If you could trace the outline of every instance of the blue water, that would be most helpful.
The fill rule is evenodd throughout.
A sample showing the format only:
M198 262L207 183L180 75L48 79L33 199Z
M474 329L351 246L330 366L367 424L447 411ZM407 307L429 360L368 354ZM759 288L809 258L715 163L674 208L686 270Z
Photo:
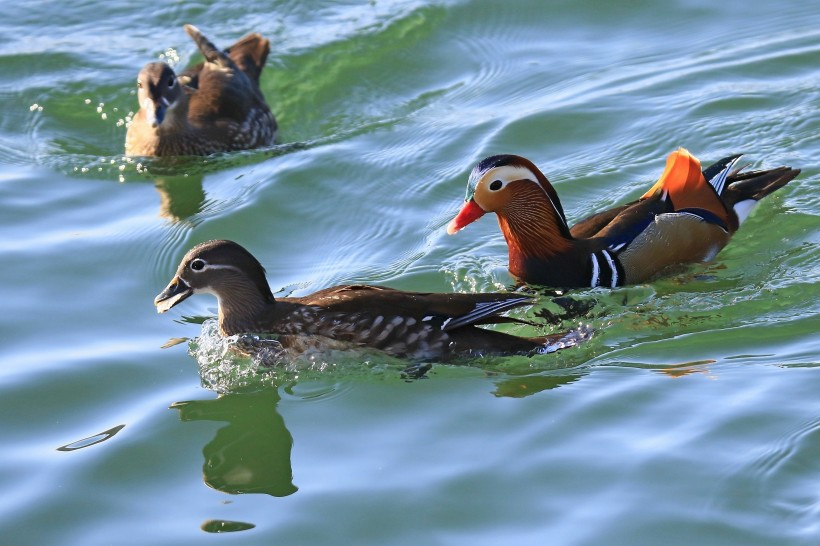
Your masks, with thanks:
M820 168L820 5L816 1L631 3L447 1L337 2L210 2L153 5L90 1L77 4L22 2L6 6L0 25L0 284L0 425L7 448L0 453L0 542L12 544L200 544L217 532L233 544L817 544L820 540L820 402L820 266ZM221 343L204 320L217 312L214 298L194 297L162 316L151 305L188 247L211 238L233 238L258 255L276 294L300 295L345 281L384 284L407 290L478 291L507 290L506 246L490 216L451 238L443 230L462 202L468 173L479 159L495 153L516 153L532 159L552 179L570 220L641 195L663 170L665 156L681 145L706 162L741 151L754 168L787 164L804 170L799 178L764 201L717 259L654 282L613 291L581 290L574 297L599 301L583 322L596 330L592 341L554 355L479 360L468 366L435 366L424 380L404 381L401 362L376 355L332 354L262 375L249 363L220 358ZM161 56L184 66L197 56L181 25L192 22L222 47L252 30L273 41L261 86L280 122L282 147L201 159L130 161L122 157L126 118L136 109L135 80L140 66ZM576 327L577 321L541 329L507 328L528 335ZM553 309L546 295L535 306Z

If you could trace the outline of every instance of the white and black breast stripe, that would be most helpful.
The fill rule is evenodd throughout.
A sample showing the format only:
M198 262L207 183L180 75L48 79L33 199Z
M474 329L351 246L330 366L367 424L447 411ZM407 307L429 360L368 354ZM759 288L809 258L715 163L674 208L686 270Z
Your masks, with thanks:
M590 254L591 264L591 276L590 287L606 286L612 288L622 285L624 277L623 269L619 261L608 250L604 249L597 252Z

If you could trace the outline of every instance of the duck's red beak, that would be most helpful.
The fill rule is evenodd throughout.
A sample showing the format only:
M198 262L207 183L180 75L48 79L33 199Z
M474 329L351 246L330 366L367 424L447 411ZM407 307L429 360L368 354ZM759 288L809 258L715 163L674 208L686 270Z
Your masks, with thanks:
M447 226L447 233L451 235L455 233L476 220L485 214L485 211L472 199L471 199L465 203L457 215Z

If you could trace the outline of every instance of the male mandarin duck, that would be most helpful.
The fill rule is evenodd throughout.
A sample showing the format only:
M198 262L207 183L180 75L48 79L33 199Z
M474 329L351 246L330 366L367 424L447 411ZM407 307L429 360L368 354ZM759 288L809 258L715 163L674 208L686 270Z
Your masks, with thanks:
M591 216L569 228L557 193L546 177L531 161L517 155L496 155L482 160L470 174L466 202L447 228L449 234L455 233L488 212L495 212L509 251L509 272L520 281L559 288L614 287L647 281L671 265L711 260L725 245L760 199L782 187L798 175L800 170L787 167L747 172L735 167L741 155L727 157L701 171L700 162L682 147L670 155L663 173L657 183L638 200Z
M249 34L221 52L191 24L183 27L197 45L206 60L177 76L171 67L163 62L153 62L145 65L139 73L137 82L139 110L128 127L125 144L126 155L133 156L208 155L213 153L249 149L274 144L277 124L259 87L259 79L270 49L270 42L257 33Z
M280 334L279 340L285 348L303 346L302 336L318 336L331 342L340 342L352 346L375 348L393 356L424 360L447 360L459 356L468 356L546 353L574 344L573 339L555 335L526 338L478 327L478 325L522 321L499 315L503 311L533 303L530 296L515 293L454 294L408 292L382 287L362 285L343 285L325 289L303 297L274 298L266 278L263 266L250 252L235 242L224 240L214 240L194 246L183 258L171 283L153 300L159 313L163 313L195 293L214 294L218 301L218 321L221 334L225 336L253 333Z

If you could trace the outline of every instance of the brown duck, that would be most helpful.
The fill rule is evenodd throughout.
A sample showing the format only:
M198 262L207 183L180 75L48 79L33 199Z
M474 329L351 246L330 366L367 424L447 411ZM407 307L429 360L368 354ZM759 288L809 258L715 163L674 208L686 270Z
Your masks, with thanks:
M488 212L495 212L509 251L509 272L523 282L564 288L581 287L614 287L647 281L672 265L711 260L725 245L760 199L782 187L798 175L800 170L787 167L745 172L736 167L740 155L724 158L702 171L699 160L681 148L669 156L664 172L656 184L638 200L591 216L569 228L557 193L546 177L531 161L517 155L501 155L485 158L473 170L469 179L466 202L446 229L451 235Z
M192 25L185 25L185 29L197 45L206 60L177 76L171 67L163 62L152 62L142 67L137 80L139 110L131 121L126 134L125 153L130 156L208 155L213 153L256 148L273 144L276 136L277 124L259 87L259 78L270 49L270 42L257 33L249 34L225 50L220 51Z
M267 282L264 268L252 254L234 241L214 240L195 246L183 258L171 283L153 300L159 313L163 313L195 293L207 293L217 296L219 329L224 336L251 333L271 333L280 335L279 340L285 346L302 344L300 337L317 337L351 346L375 348L393 356L424 360L446 360L459 356L522 354L551 352L562 346L561 335L526 338L477 327L486 324L520 321L499 315L503 311L534 303L529 296L515 293L491 293L487 294L407 292L389 288L363 285L343 285L325 289L303 297L275 299Z

